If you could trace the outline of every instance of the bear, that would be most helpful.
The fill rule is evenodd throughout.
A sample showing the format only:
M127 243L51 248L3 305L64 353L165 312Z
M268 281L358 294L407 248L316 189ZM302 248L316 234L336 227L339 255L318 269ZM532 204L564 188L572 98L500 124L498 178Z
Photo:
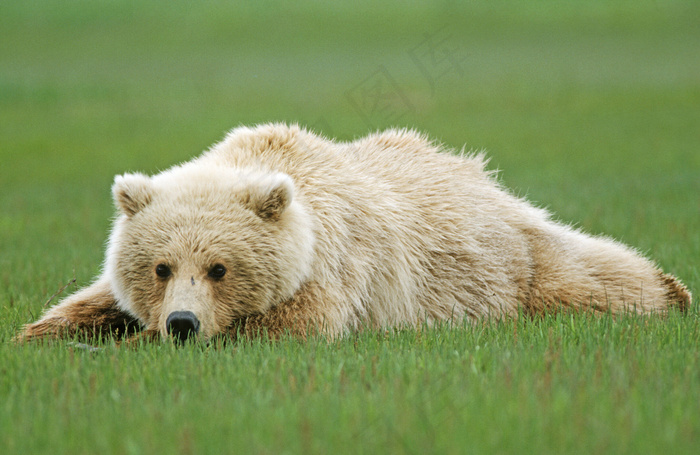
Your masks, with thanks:
M112 192L118 214L109 237L102 273L93 283L48 309L40 319L23 327L19 340L141 332L162 339L206 341L218 336L290 335L304 338L311 331L333 338L363 328L414 327L439 321L516 317L569 309L618 314L624 312L665 314L673 307L685 312L693 296L677 278L666 273L633 249L606 237L591 236L554 220L548 212L508 192L489 169L483 153L456 152L410 129L391 129L349 142L335 142L295 125L267 124L236 128L200 156L150 177L136 172L115 177Z

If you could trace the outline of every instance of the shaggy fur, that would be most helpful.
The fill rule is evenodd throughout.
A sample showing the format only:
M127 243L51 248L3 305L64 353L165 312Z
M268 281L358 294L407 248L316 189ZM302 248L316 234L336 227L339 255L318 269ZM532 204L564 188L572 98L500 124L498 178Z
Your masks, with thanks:
M166 319L174 311L192 311L201 323L200 337L206 340L217 334L266 332L273 335L288 331L302 337L311 326L332 337L362 327L383 327L451 319L514 316L520 311L536 314L564 307L616 312L665 313L671 305L686 309L692 296L680 282L631 249L609 239L590 236L551 220L548 213L503 190L486 167L482 155L456 156L412 131L391 130L349 143L335 143L293 126L275 124L233 130L224 140L198 158L154 176L131 174L116 177L112 193L120 213L111 234L103 273L94 284L51 308L38 322L25 326L20 338L61 336L67 333L124 330L136 320L148 332L167 336ZM227 274L216 280L209 272L216 264L225 266ZM173 274L164 278L156 274L158 264L165 264Z

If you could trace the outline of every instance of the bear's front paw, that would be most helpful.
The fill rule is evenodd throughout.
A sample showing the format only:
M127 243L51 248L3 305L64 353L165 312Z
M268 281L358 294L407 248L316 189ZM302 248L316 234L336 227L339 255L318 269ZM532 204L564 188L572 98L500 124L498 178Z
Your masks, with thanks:
M43 320L30 324L25 325L20 333L14 337L14 342L25 342L39 339L52 338L60 338L71 334L73 330L70 321L65 318L57 317Z

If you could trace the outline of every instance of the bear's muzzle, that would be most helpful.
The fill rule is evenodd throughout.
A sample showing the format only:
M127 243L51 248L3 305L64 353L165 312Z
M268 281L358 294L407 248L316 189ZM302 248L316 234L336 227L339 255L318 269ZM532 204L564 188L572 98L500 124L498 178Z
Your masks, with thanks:
M174 311L167 317L166 325L168 333L180 342L184 342L191 337L194 337L198 334L200 326L200 322L193 312L189 311Z

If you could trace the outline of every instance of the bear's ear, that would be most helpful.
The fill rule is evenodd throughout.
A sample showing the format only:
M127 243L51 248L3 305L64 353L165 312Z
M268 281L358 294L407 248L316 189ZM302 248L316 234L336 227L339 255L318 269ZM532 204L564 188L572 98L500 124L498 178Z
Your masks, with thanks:
M139 173L127 174L116 176L112 189L113 196L115 203L122 213L130 217L136 214L148 205L152 198L152 184L150 178Z
M260 218L275 221L279 219L292 201L294 194L294 188L293 183L290 177L284 174L278 173L269 176L250 189L249 198L247 204Z

